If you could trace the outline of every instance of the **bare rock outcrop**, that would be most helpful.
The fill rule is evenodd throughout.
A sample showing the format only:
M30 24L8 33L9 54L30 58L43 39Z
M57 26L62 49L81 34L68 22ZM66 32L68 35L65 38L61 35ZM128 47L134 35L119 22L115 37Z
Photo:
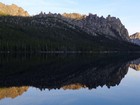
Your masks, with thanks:
M66 18L79 20L83 19L87 16L86 15L82 15L78 13L71 13L69 14L65 13L61 15L65 17L66 17Z
M0 15L4 15L17 16L29 16L29 13L20 7L18 7L18 6L14 4L10 5L6 5L0 2Z
M140 39L140 32L136 32L135 34L131 35L130 36L131 39Z
M91 14L90 12L90 14L86 16L87 15L82 15L75 13L69 13L71 14L64 13L62 16L66 18L66 20L72 24L73 24L81 28L87 32L95 36L100 35L102 35L108 38L115 38L121 40L129 41L130 38L129 37L128 32L124 25L121 23L120 19L115 17L111 17L109 14L108 17L104 18L103 16L100 17L95 14Z
M130 36L131 42L135 44L140 45L140 32L136 32L135 34L131 35Z

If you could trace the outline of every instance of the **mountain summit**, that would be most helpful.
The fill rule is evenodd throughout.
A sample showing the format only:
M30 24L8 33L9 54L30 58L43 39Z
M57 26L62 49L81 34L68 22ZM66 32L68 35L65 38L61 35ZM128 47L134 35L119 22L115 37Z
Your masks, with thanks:
M135 34L131 35L130 36L131 39L140 39L140 32L136 32Z
M0 2L0 15L4 15L17 16L29 16L28 12L23 9L22 8L17 6L17 5L14 4L10 5L6 5Z
M135 44L140 45L140 32L136 32L135 34L131 35L130 36L131 42Z
M105 18L102 16L100 17L95 14L88 13L90 14L88 15L81 15L77 13L65 13L61 15L66 18L67 21L77 26L86 31L86 32L95 36L99 35L103 35L108 38L113 39L111 38L115 38L119 40L124 40L129 41L129 37L128 32L124 25L121 22L119 18L113 17L109 15L107 15L109 16Z

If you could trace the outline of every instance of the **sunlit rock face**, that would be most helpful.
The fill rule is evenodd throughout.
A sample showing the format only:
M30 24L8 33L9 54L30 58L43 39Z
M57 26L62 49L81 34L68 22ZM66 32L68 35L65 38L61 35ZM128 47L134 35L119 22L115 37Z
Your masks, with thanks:
M70 14L65 13L61 15L65 17L66 17L66 18L79 20L83 19L87 16L86 15L82 15L78 13L68 13Z
M14 4L10 5L6 5L2 3L0 3L0 15L4 15L17 16L29 16L28 12L23 9L22 8L17 6L17 5Z
M28 90L29 87L25 86L26 87L16 87L4 88L0 88L0 99L9 98L16 98L16 97L21 95Z
M139 45L140 45L140 32L138 32L132 35L130 35L131 42L136 44Z
M135 34L131 35L130 36L131 39L140 39L140 32L136 32Z

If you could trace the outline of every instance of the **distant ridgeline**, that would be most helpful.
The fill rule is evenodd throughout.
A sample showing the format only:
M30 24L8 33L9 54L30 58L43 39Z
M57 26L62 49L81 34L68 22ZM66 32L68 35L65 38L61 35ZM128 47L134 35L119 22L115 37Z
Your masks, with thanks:
M109 51L139 51L140 47L137 45L131 43L128 34L127 30L118 18L112 17L110 15L106 18L102 17L98 17L97 15L89 14L88 16L75 13L67 14L68 13L60 14L54 14L50 13L46 14L41 12L40 14L33 16L29 16L28 13L25 15L20 15L20 11L18 14L14 14L14 16L9 16L10 14L3 16L1 13L0 20L0 51L2 52L6 51L11 52L35 52L56 51ZM0 5L0 11L2 11L3 7L2 9Z

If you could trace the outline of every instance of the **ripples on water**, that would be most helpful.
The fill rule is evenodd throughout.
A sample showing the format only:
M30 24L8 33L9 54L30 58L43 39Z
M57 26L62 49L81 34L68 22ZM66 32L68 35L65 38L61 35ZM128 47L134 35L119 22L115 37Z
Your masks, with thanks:
M140 59L138 59L140 56L136 54L114 54L116 55L110 54L104 54L100 55L94 54L64 54L38 54L34 55L28 54L1 54L0 57L0 105L28 105L32 104L37 105L56 105L54 104L61 105L65 104L72 105L90 105L92 104L103 105L107 104L112 105L121 105L128 104L126 105L132 104L139 105L140 103L139 99L140 95L138 89L140 88L140 84L139 80L140 72L138 72L140 69Z

